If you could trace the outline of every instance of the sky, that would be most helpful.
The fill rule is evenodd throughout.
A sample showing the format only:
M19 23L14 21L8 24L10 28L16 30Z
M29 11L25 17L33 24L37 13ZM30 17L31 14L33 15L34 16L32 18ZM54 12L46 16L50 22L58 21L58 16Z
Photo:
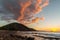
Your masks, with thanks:
M28 26L33 28L38 25L39 27L55 27L56 26L56 27L60 27L60 0L49 0L49 5L44 8L43 8L42 12L39 13L39 14L35 15L39 17L42 15L45 17L45 20L44 21L40 21L36 23L33 23L29 25ZM0 27L1 25L8 24L9 22L6 21L5 20L2 21L1 19L1 16L3 16L3 13L1 14L1 12L0 12ZM0 2L0 9L1 9L1 2ZM14 16L13 14L12 15ZM11 21L11 22L13 22ZM0 0L1 1L1 0ZM1 10L0 11L1 11ZM5 14L4 14L5 15ZM9 15L9 14L8 15ZM10 14L11 15L11 14Z
M50 0L49 5L44 9L42 13L43 13L46 19L45 20L45 24L46 22L49 27L49 25L52 26L60 26L60 7L59 3L60 5L60 0Z
M49 0L49 5L48 6L44 8L42 12L40 12L43 16L44 14L45 19L42 25L44 26L39 26L41 30L42 29L49 30L49 29L53 31L55 31L60 30L60 0ZM36 15L39 16L39 15L40 14ZM42 28L41 29L41 27L42 27ZM37 29L38 29L38 28L37 27Z
M37 23L38 26L36 27L43 27L41 28L50 27L58 27L59 29L60 25L60 0L49 0L49 5L44 8L43 8L42 12L41 12L37 15L35 16L39 16L43 15L45 18L45 20L43 21L37 22L40 24L38 25ZM36 24L34 25L35 26L36 26ZM32 25L32 26L33 26L33 25Z

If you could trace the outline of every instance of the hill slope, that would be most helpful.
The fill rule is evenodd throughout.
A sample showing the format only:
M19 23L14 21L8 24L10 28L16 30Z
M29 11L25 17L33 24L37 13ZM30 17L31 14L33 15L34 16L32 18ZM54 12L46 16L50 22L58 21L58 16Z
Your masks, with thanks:
M17 23L13 23L6 25L2 27L0 27L0 30L13 30L18 31L16 30L23 31L37 31L34 29L28 28L27 26Z

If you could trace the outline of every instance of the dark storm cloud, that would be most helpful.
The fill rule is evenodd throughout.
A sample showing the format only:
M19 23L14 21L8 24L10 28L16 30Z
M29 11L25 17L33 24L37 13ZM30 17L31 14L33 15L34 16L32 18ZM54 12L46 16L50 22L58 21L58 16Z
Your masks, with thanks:
M25 3L29 0L4 0L4 7L15 15L15 17L13 18L17 19L18 17L19 15L20 17L20 11L22 7L21 7L20 3ZM32 17L32 9L33 10L35 10L34 4L31 4L25 11L24 13L25 17L24 19L28 18L26 17L27 15L29 19L30 18ZM30 12L31 14L25 14L27 13L27 9L30 9ZM36 1L37 0L35 0L35 1ZM33 1L32 0L32 2L33 2ZM31 16L30 17L30 15L31 15Z
M14 18L15 20L20 14L19 15L20 7L17 2L17 0L4 0L4 8L10 12L15 15Z

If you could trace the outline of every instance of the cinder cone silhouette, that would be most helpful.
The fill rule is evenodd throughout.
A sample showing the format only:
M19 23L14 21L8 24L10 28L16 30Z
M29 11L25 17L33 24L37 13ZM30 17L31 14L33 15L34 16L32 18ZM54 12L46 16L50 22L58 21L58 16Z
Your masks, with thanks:
M18 23L12 23L7 25L6 25L2 27L0 27L0 30L12 30L15 31L13 30L18 31L37 31L35 29L29 28L26 26L22 24Z

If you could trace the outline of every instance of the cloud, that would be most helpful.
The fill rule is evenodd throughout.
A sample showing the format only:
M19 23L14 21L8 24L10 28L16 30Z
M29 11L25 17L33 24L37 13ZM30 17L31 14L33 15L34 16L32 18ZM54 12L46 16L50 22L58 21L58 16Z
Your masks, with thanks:
M4 7L15 15L14 18L15 19L20 22L24 24L27 23L36 22L41 19L37 17L35 19L34 16L35 18L34 14L35 15L42 11L43 8L48 5L48 0L45 0L44 2L41 0L4 0ZM44 20L44 18L40 18L43 20ZM33 20L33 18L34 18L34 19Z

